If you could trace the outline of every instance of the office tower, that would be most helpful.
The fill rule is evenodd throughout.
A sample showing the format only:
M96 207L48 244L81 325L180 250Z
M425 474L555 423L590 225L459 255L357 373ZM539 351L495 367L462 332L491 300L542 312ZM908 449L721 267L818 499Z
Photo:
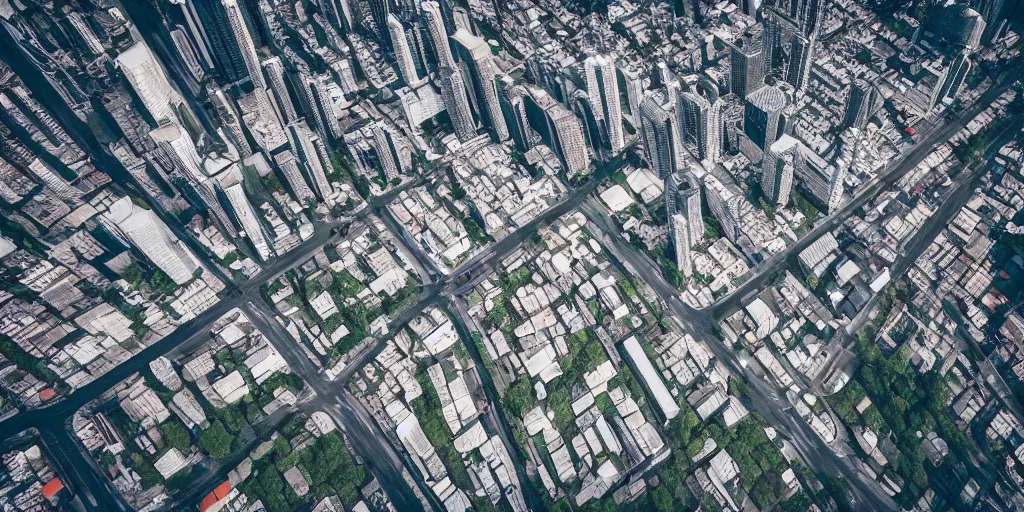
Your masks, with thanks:
M228 81L235 82L242 80L249 74L240 46L237 42L225 6L217 0L184 0L183 10L189 13L196 27L194 34L198 34L203 41L209 55L219 71Z
M138 97L154 119L158 122L163 119L178 119L175 112L175 106L182 101L178 94L172 87L163 70L144 42L137 42L127 50L118 55L115 59L115 66L121 70Z
M972 64L968 56L967 50L962 50L954 59L950 65L945 69L933 90L930 102L930 108L933 108L940 103L951 103L956 97L966 77L970 71Z
M508 140L509 134L499 103L495 68L490 47L483 38L473 35L465 29L459 29L452 37L458 51L464 72L469 78L484 124L490 127L496 133L499 140Z
M700 183L691 171L687 170L680 173L682 180L677 182L676 189L678 209L678 213L684 216L688 222L691 245L700 244L704 239L704 227Z
M289 149L285 151L274 155L274 161L281 170L296 200L301 203L307 203L316 201L315 197L305 180L299 168L294 155Z
M383 50L390 50L392 47L388 26L388 17L391 13L392 9L392 0L365 0L369 7L371 20L376 32L377 37Z
M619 69L624 79L625 83L629 114L626 116L634 127L639 127L639 106L647 89L647 87L639 69L632 63L626 64L619 61Z
M205 69L213 69L216 67L205 32L206 28L203 24L192 4L192 0L169 0L170 4L179 6L181 16L185 23L184 27L180 27L187 32Z
M826 5L825 0L799 0L797 3L798 8L797 19L801 33L805 39L816 40L820 34L821 23Z
M58 197L65 201L76 201L81 198L82 193L61 176L49 165L39 158L35 158L27 167L31 174L33 175Z
M800 35L794 35L791 41L790 61L786 76L786 81L793 86L795 90L799 91L805 88L808 84L810 71L813 61L814 48L816 44L815 40L806 38Z
M265 69L270 88L273 93L280 116L285 123L289 123L294 121L299 118L286 85L285 76L285 71L281 58L276 56L267 59L262 62L263 68Z
M229 235L235 236L235 230L226 213L217 199L215 191L212 185L202 169L202 161L192 140L186 131L180 125L164 119L158 127L150 132L150 136L171 162L172 167L180 177L194 190L205 206L220 222Z
M328 77L324 75L313 77L308 75L301 78L307 113L313 118L318 129L324 138L335 139L340 138L342 134L340 125L334 111L333 102L327 90L327 83Z
M774 86L765 86L750 95L744 108L744 132L750 140L760 151L764 151L779 138L779 136L786 132L786 117L783 112L789 104L788 97L784 91Z
M530 124L538 133L542 141L552 148L560 158L565 168L566 173L570 176L586 172L590 165L590 159L581 123L573 113L552 98L544 89L534 86L526 86L530 101L524 102L525 112Z
M754 92L764 84L765 64L763 48L764 42L760 34L755 32L748 32L747 34L728 44L730 48L730 92L741 98L745 98Z
M772 74L781 69L782 65L784 31L783 26L784 21L781 15L774 8L769 8L765 12L763 35L764 41L763 45L764 49L764 63L766 75Z
M850 167L850 163L840 158L834 165L829 163L804 145L800 146L803 157L803 165L795 167L795 177L799 181L801 189L805 191L825 208L824 213L828 214L835 210L841 203L845 179Z
M660 178L664 179L672 174L681 164L681 133L671 105L664 91L659 90L648 94L646 98L640 104L640 116L645 145L645 153L652 170L654 170Z
M609 142L613 155L621 152L625 146L622 122L622 115L619 100L619 93L614 56L610 55L593 55L584 60L584 69L588 96L602 133Z
M722 119L722 101L718 98L713 98L713 102L703 96L697 91L693 90L680 93L678 102L679 122L683 143L692 150L695 156L702 161L713 163L718 161L721 150L720 134Z
M979 12L964 4L952 4L944 8L942 16L944 33L951 44L973 49L979 49L982 37L986 29L986 21Z
M864 129L871 117L883 106L884 100L880 91L872 84L863 79L858 78L851 83L847 100L842 127Z
M109 226L142 253L158 268L170 277L176 284L181 285L193 279L194 273L198 267L187 252L182 248L177 238L153 212L135 205L129 197L124 197L112 204L104 215L104 219Z
M981 15L985 22L985 29L983 35L983 41L987 43L992 41L999 35L1007 21L1002 14L1004 6L1004 0L974 0L970 3ZM1020 4L1016 4L1016 8L1020 8Z
M682 214L677 213L669 217L669 233L676 260L677 267L682 274L687 277L692 276L692 266L690 253L692 245L689 232L689 224Z
M448 40L448 33L445 24L445 20L441 11L441 7L436 0L425 0L421 5L421 9L426 21L426 27L430 41L434 51L434 55L438 68L449 67L454 66L454 59L452 55Z
M173 43L178 53L190 74L192 79L196 82L202 81L205 76L204 67L200 60L196 49L186 33L181 26L177 26L169 32ZM198 90L198 84L193 88Z
M226 139L233 144L243 158L250 156L253 152L251 147L243 131L234 107L233 103L229 101L222 89L210 85L207 90L207 95L221 125L221 129L217 129L220 134L223 130Z
M242 59L248 72L254 90L252 95L255 101L260 121L264 123L271 136L278 134L281 130L280 124L267 93L267 85L263 75L255 44L247 26L238 0L221 0L227 15L228 20L237 45L241 51Z
M708 206L710 211L721 227L723 235L731 242L738 243L743 236L740 223L746 211L751 208L750 204L744 197L742 192L735 184L729 176L716 169L704 174L703 181Z
M275 255L271 246L255 211L244 190L242 173L237 163L234 164L217 178L217 182L227 199L241 230L239 234L248 238L262 261L266 261Z
M475 124L461 71L457 68L442 68L438 72L438 83L444 103L456 135L460 141L465 142L477 135Z
M392 13L388 17L387 21L391 36L391 40L400 74L405 82L412 88L418 88L426 82L426 78L419 76L412 50L406 35L406 28L396 15Z
M500 97L502 109L506 117L508 130L517 148L522 152L526 152L541 140L538 135L530 126L528 115L524 100L529 95L524 87L515 85L511 79L507 77L503 82L502 94Z
M392 131L383 121L375 121L372 126L372 131L375 149L380 166L388 180L399 177L401 170L401 161L396 151Z
M772 144L766 152L762 161L761 189L764 195L772 204L783 206L787 205L792 191L794 172L803 165L803 154L798 141L789 135L783 135Z
M322 140L309 128L304 119L300 119L286 127L292 151L296 151L309 175L319 197L330 207L334 206L333 190L327 178L327 171L332 165Z

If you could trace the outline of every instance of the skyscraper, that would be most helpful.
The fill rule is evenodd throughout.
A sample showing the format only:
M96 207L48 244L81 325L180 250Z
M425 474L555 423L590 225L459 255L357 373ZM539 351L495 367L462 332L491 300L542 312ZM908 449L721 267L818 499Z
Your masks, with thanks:
M797 17L802 35L807 39L815 40L820 34L821 22L826 4L825 0L800 0L797 2L798 10Z
M458 29L452 37L456 44L465 75L469 77L476 100L478 106L485 124L495 131L499 140L507 140L509 136L508 130L499 104L495 70L490 47L484 39L474 35L465 29Z
M525 112L531 124L537 131L544 142L554 149L561 159L569 176L586 172L590 165L590 157L580 121L572 112L556 101L542 88L535 86L526 86L531 102L524 102Z
M797 90L801 90L808 84L810 71L813 60L814 48L816 43L815 39L807 38L801 35L794 35L791 41L790 61L785 80Z
M421 5L421 9L426 21L426 26L430 41L433 47L438 68L451 67L455 65L448 40L448 34L443 15L441 11L441 7L436 0L424 0Z
M677 213L669 217L669 233L675 255L677 266L684 276L688 277L692 275L692 267L690 253L692 245L689 230L689 224L682 214Z
M401 162L394 145L393 135L390 128L383 121L375 121L372 126L374 145L381 168L388 180L398 177L401 171Z
M882 107L884 100L879 90L872 84L863 79L858 78L851 83L844 114L843 127L862 129L866 126L871 117Z
M150 136L171 162L176 175L185 181L188 186L192 188L203 204L218 220L231 237L236 235L233 225L217 198L214 188L202 169L202 161L192 140L184 128L177 124L168 120L163 120L158 127L150 132Z
M115 65L121 70L139 98L154 119L158 122L163 119L178 120L174 109L175 105L181 103L181 98L171 85L163 69L159 64L144 42L138 42L115 58Z
M677 108L679 112L681 133L684 144L691 148L697 158L703 161L714 163L718 161L721 149L720 133L722 122L721 116L722 110L722 101L718 98L713 98L713 102L703 96L697 90L681 92Z
M227 170L217 177L218 184L228 201L242 231L240 234L247 237L262 261L266 261L274 255L274 251L269 243L261 223L244 190L242 174L237 162Z
M677 214L682 216L686 219L691 246L702 242L704 238L704 231L701 198L700 183L689 169L673 173L665 182L666 215L670 218Z
M285 71L281 59L275 56L264 60L262 64L267 76L271 91L272 91L278 107L278 111L282 119L286 123L290 123L298 119L298 115L296 111L289 92L286 85L285 76Z
M291 147L297 153L313 184L318 196L330 207L334 206L333 190L327 178L327 170L331 164L322 140L309 128L304 119L300 119L286 127Z
M674 173L678 166L681 153L681 133L671 105L664 91L659 90L649 94L640 104L640 116L645 145L645 152L650 166L663 180Z
M274 155L274 161L281 170L285 177L285 180L289 186L295 199L301 203L311 202L315 202L315 197L305 180L298 166L298 164L292 151L288 150Z
M625 145L622 122L622 117L614 56L610 55L591 55L584 62L584 67L588 97L593 108L595 117L600 125L602 133L607 137L613 154L621 152Z
M306 111L313 119L322 136L332 139L337 139L341 137L342 133L338 119L334 112L333 103L326 87L328 77L323 75L316 77L306 75L299 78L303 86Z
M802 166L804 157L798 140L788 135L783 135L771 145L762 160L762 168L761 187L764 194L771 203L781 206L788 204L793 185L793 178L797 168Z
M968 56L967 50L962 50L954 59L950 65L945 69L933 90L930 102L930 107L933 108L940 103L952 102L956 97L966 77L970 72L972 64Z
M401 75L406 84L413 88L418 88L426 82L426 78L419 76L412 50L406 35L407 31L405 26L397 16L393 13L388 15L387 21L393 47L398 67Z
M152 211L135 205L129 197L123 197L111 205L103 217L106 223L147 257L158 268L169 276L176 284L181 285L193 279L194 272L198 267L180 244L177 238Z
M464 79L460 70L455 67L441 67L438 71L438 83L444 103L456 135L460 141L465 142L477 135L476 128L466 91Z
M750 95L744 108L744 132L753 144L763 152L772 144L786 131L786 117L782 114L790 102L784 90L774 86L765 86Z
M259 57L257 53L255 44L247 26L242 12L237 0L221 0L225 9L232 33L241 52L242 59L248 72L254 90L253 95L260 119L268 128L272 132L280 133L281 127L267 93L267 85L263 75Z
M763 47L764 41L759 32L750 32L728 44L730 48L730 92L741 98L745 98L764 84L765 64Z
M715 169L704 175L703 182L709 209L722 228L722 234L731 242L738 243L743 235L740 222L746 210L752 208L749 202L744 198L742 193L729 176Z
M183 12L190 21L190 29L206 59L214 63L219 71L227 80L234 82L243 79L248 73L239 45L236 43L228 17L227 12L222 4L215 0L181 0Z

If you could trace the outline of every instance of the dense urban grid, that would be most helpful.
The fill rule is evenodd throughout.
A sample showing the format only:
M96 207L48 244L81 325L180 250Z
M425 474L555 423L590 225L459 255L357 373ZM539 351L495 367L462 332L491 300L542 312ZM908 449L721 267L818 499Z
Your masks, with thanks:
M951 511L1024 510L1024 89L1024 2L1010 0L0 0L0 511L380 512L385 511Z

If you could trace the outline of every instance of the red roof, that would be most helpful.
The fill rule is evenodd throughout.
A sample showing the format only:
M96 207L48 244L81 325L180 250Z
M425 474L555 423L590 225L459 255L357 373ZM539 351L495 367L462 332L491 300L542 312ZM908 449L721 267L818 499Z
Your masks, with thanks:
M911 127L907 127L905 131L909 134L909 135L914 136L916 135L916 131Z
M212 491L202 500L199 506L201 512L204 512L210 508L214 504L218 501L216 497Z
M44 485L41 491L44 497L48 499L52 497L62 490L64 486L58 478L54 478Z
M228 495L232 489L232 487L229 481L225 481L220 485L216 488L215 488L213 492L218 500L222 499Z
M57 392L51 388L46 388L39 392L40 398L45 401L50 399L54 397Z
M225 481L204 497L199 506L201 512L204 512L213 505L227 496L232 489L232 487L229 481Z

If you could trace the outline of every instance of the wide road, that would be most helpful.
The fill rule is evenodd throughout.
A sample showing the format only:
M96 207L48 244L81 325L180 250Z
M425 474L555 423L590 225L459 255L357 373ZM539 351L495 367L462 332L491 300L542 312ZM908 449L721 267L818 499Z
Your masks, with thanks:
M618 228L595 199L582 204L582 210L598 231L606 234L600 240L610 253L634 275L644 281L658 296L667 308L666 312L681 331L689 333L697 340L702 340L733 375L745 377L751 384L750 389L754 396L751 401L752 409L760 414L793 444L804 460L814 469L842 478L848 482L853 493L853 500L865 510L898 510L896 503L883 491L878 483L866 477L832 450L791 407L785 398L778 395L773 386L739 361L738 355L710 330L713 322L706 320L694 321L692 314L694 310L681 301L676 288L665 281L662 274L648 269L650 258L630 246L618 233Z
M979 113L990 105L1001 94L1011 87L1015 77L1007 73L971 107L965 110L938 129L933 130L919 140L913 148L897 157L875 178L857 190L854 197L846 204L817 223L814 228L781 252L771 256L755 267L755 274L733 291L722 297L711 306L703 310L713 319L724 318L741 307L744 300L750 293L758 291L780 270L784 268L790 258L796 255L821 236L838 226L863 205L877 197L880 192L886 190L913 169L930 154L935 147L945 142L965 126Z
M984 156L974 165L966 169L954 180L954 184L942 197L934 213L926 219L909 240L899 249L897 258L890 267L891 280L895 281L901 278L927 249L948 224L970 200L981 179L990 169L990 157L1009 140L1021 127L1021 119L1017 118L1006 126L997 136L993 137L985 150ZM881 295L876 293L869 301L846 326L843 332L848 339L843 344L848 347L853 344L856 339L853 335L863 328Z

